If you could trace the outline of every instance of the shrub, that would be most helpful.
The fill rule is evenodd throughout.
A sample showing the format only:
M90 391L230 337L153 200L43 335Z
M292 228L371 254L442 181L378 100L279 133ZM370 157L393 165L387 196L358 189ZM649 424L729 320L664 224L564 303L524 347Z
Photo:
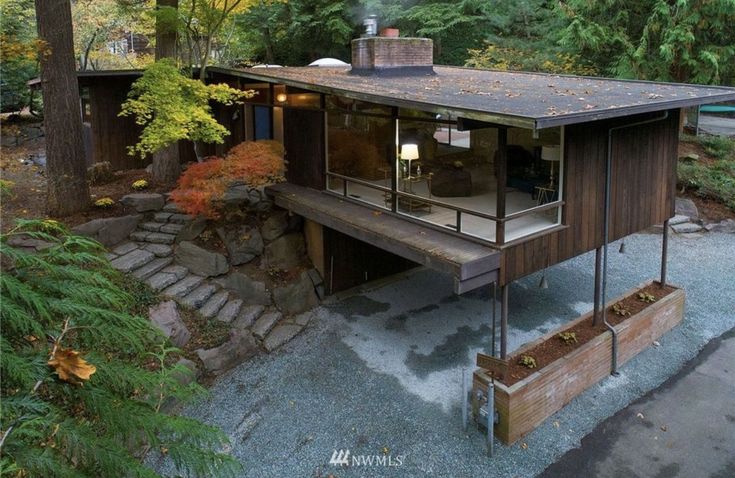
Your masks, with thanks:
M104 197L99 199L94 202L94 206L100 208L110 208L114 205L114 201L112 198L108 197Z
M212 219L219 219L223 210L223 197L228 187L235 182L242 182L252 190L284 180L285 170L282 145L274 141L259 141L255 142L244 142L234 147L222 158L210 158L201 163L192 164L180 177L176 188L171 194L171 199L188 214L194 216L200 215Z
M149 185L147 181L144 179L140 179L135 181L132 185L132 189L139 191L147 189Z
M129 313L138 300L121 287L120 276L102 256L105 248L90 239L72 236L57 221L19 221L16 228L0 236L0 257L3 267L0 283L2 334L0 344L2 381L0 391L3 406L0 421L0 470L14 476L158 476L141 462L149 450L165 453L182 474L211 475L235 472L240 467L232 457L214 451L228 442L221 431L186 417L170 416L161 412L161 404L171 398L185 401L203 390L197 385L180 386L175 377L188 373L183 366L169 366L172 348L168 348L164 337L144 318ZM7 240L17 234L50 242L53 246L34 253L10 247Z
M710 163L703 161L678 161L678 181L681 187L693 190L697 196L713 199L722 203L735 212L735 158L717 160Z

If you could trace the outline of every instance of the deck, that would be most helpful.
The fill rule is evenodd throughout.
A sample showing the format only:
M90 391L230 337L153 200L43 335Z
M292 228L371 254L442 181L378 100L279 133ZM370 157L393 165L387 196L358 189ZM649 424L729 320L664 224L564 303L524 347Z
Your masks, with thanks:
M326 193L288 183L281 183L267 188L266 193L274 198L276 205L337 231L432 269L453 275L455 279L455 293L460 294L491 283L497 279L501 253L495 249L458 236L440 231L397 216Z

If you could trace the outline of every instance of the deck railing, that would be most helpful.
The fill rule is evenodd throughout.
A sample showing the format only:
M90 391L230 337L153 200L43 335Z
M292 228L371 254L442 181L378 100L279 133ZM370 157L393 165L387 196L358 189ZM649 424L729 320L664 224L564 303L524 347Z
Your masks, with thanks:
M564 201L558 200L532 207L528 209L507 214L503 217L466 208L438 200L376 184L372 182L332 172L326 172L327 177L342 180L341 195L347 199L351 199L348 189L349 182L380 191L390 196L390 200L385 203L390 203L391 207L384 207L379 204L362 200L361 201L391 212L416 219L444 230L448 229L461 234L471 236L496 245L506 244L504 229L507 222L533 214L559 208L564 205ZM401 212L398 207L399 197L404 197L410 200L417 201L455 211L455 226L452 228L424 220L419 217ZM468 215L495 222L496 231L496 240L491 240L485 237L470 233L462 228L463 215ZM327 191L336 194L338 193L328 187ZM533 230L529 235L538 232Z

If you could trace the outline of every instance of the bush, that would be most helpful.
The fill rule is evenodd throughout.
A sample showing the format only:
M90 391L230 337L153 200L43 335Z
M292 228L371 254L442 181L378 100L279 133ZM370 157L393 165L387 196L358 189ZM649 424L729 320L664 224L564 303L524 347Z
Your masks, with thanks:
M212 219L220 218L224 207L222 200L228 187L236 182L242 182L252 189L255 189L284 180L285 173L284 152L282 145L274 141L258 141L256 142L244 142L234 147L222 158L213 158L191 165L180 177L176 188L171 194L171 199L188 214L194 216L202 216Z
M2 430L0 470L14 476L159 476L141 463L149 450L167 454L181 473L198 475L233 474L240 467L232 457L214 451L228 442L221 431L186 417L170 416L159 411L165 399L187 400L203 390L197 385L180 386L175 377L188 373L184 366L170 366L172 349L167 347L165 338L144 318L130 313L138 300L121 287L121 277L102 256L104 250L101 245L86 238L71 236L57 221L20 221L15 229L0 236L0 254L3 270L0 280L2 332L0 343L2 383L0 389L3 407L0 425ZM7 240L20 235L49 242L50 247L34 253L10 247Z
M735 212L735 159L722 159L709 164L703 161L679 161L678 168L678 181L681 187L693 190L698 196L713 199L722 203Z

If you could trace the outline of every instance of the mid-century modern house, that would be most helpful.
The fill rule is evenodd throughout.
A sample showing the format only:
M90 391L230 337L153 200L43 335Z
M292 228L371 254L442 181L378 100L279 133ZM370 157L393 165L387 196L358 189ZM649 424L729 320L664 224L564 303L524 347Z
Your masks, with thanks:
M369 37L354 40L351 67L208 68L208 82L222 82L258 93L241 105L216 108L216 117L233 133L211 152L221 153L243 140L275 139L284 143L288 164L287 181L267 189L276 204L306 218L305 231L311 258L331 293L421 264L453 276L456 294L483 287L499 286L501 301L501 357L506 355L505 335L509 309L507 288L517 279L586 252L600 249L608 243L666 221L674 215L678 139L681 108L735 99L732 88L434 66L430 39ZM92 131L93 157L111 161L116 168L130 167L135 160L126 156L125 146L135 142L138 130L129 118L118 118L119 107L138 72L80 72L85 115ZM665 282L665 244L661 280Z

